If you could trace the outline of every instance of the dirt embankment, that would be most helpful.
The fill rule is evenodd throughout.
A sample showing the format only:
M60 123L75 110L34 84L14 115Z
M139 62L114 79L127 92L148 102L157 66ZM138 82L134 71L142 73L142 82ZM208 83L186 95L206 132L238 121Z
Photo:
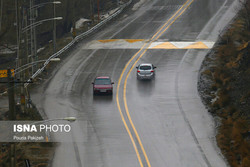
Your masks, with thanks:
M220 124L218 128L218 132L216 137L218 145L231 166L236 167L249 167L250 163L250 129L249 125L250 121L249 117L250 115L250 39L250 0L247 0L246 3L242 4L243 7L236 18L220 38L214 48L206 57L202 65L199 81L199 91L204 102L213 116L220 119Z

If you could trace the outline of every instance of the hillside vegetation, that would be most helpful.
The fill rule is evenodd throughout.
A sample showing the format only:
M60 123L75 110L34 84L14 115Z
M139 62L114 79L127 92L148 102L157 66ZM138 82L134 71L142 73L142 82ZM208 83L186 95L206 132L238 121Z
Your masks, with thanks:
M93 15L97 14L97 0L60 0L61 4L56 4L56 17L63 17L63 20L57 21L57 36L59 37L69 32L75 22L76 21L81 18L91 19ZM0 11L2 8L2 12L0 12L1 25L0 34L0 45L7 44L16 44L16 7L15 0L0 0ZM53 24L50 20L49 22L45 22L37 27L37 36L38 42L43 44L47 42L52 39ZM36 16L36 21L37 21L49 18L53 18L53 4L47 4L42 7L38 8ZM29 15L30 11L29 9L30 5L30 1L24 0L18 0L18 5L20 10L19 15L20 27L24 27L25 21L25 14ZM103 12L117 7L117 0L102 0L99 4L100 12ZM40 4L54 1L50 0L35 0L33 6Z
M204 101L213 115L220 120L220 124L218 127L218 132L216 137L217 143L225 157L231 166L236 167L250 167L250 130L249 126L250 106L250 0L248 0L244 3L242 3L242 9L236 18L220 38L215 47L207 56L203 63L203 65L199 83L199 90Z

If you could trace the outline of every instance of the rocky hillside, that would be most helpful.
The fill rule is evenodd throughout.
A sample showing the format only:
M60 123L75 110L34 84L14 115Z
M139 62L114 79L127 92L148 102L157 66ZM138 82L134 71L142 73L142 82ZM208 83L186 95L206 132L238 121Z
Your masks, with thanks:
M250 18L250 0L247 0L246 3L242 4L243 9L239 12L238 16L232 23L218 41L215 48L208 54L203 63L199 83L199 91L205 103L208 107L210 112L219 120L218 133L216 137L218 145L231 166L236 167L249 167L250 161L250 92Z

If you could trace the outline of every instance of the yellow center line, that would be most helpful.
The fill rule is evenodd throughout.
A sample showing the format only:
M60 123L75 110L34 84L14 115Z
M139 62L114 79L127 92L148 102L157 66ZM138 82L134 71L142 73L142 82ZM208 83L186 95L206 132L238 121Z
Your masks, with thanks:
M129 75L134 67L135 67L136 64L139 60L145 53L148 50L146 49L140 56L133 65L130 69L127 75L126 74L126 78L124 83L123 96L124 102L126 113L130 122L131 125L138 141L141 148L144 156L148 165L148 167L151 167L151 165L149 161L148 157L146 153L140 138L136 129L131 118L128 108L126 96L127 80L129 76Z
M151 40L164 28L172 19L172 18L176 16L183 7L187 4L189 0L187 0L177 12L175 12L175 14L162 26L154 35L151 39Z
M169 29L170 26L183 14L186 10L193 2L195 0L191 0L190 4L187 6L185 7L187 8L184 8L182 12L168 25L157 37L156 40L168 29ZM186 4L189 0L183 5L185 6Z
M137 63L146 52L153 41L152 40L160 31L162 31L157 37L156 40L176 21L192 3L194 1L192 0L191 1L189 5L185 7L185 5L191 0L187 0L183 6L163 25L154 35L151 39L151 40L148 46L145 48L146 44L144 44L142 48L131 58L125 66L120 76L118 83L116 95L117 106L119 111L122 118L122 120L129 135L132 142L134 148L136 152L141 167L143 167L143 163L142 163L140 155L137 147L126 122L120 106L119 97L119 91L121 83L121 81L124 75L125 71L128 67L129 65L142 50L145 49L137 59L133 64L126 76L124 83L123 94L123 96L124 104L127 116L134 132L138 141L144 156L147 163L148 167L151 167L148 157L142 143L137 131L134 125L129 112L127 102L126 95L127 81L130 74L132 70L135 66ZM161 30L172 20L173 16L174 17L179 13L182 8L184 10L171 22L169 26L167 26L163 31Z
M130 131L126 122L123 115L121 110L120 105L121 104L117 103L119 111L120 114L124 125L127 131L127 133L128 133L131 140L137 156L138 157L138 161L139 161L141 167L143 167L143 166L140 155L138 151L138 149L132 136L131 131ZM118 101L119 101L118 96L118 94L116 98L117 100Z
M118 82L117 90L116 94L116 98L117 106L123 122L128 134L129 134L131 140L137 156L139 162L141 167L143 167L143 163L142 163L140 155L138 151L138 149L132 136L124 117L123 113L122 113L119 101L119 92L121 81L126 69L127 69L128 66L131 62L140 52L145 46L147 44L143 44L145 45L132 57L126 65L122 72Z

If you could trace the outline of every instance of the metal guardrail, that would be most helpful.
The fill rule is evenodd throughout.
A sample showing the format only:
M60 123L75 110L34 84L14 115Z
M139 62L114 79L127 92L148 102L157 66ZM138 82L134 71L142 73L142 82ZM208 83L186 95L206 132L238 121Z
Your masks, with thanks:
M76 43L78 42L85 37L101 27L121 13L127 6L131 4L132 0L130 0L130 1L120 7L120 9L110 16L104 20L93 27L87 31L77 36L68 44L63 48L56 53L49 57L45 63L44 63L43 67L39 68L31 77L27 82L29 82L38 76L44 70L51 60L51 59L55 58L59 56L66 51ZM23 85L26 87L30 84L29 83L27 83Z

